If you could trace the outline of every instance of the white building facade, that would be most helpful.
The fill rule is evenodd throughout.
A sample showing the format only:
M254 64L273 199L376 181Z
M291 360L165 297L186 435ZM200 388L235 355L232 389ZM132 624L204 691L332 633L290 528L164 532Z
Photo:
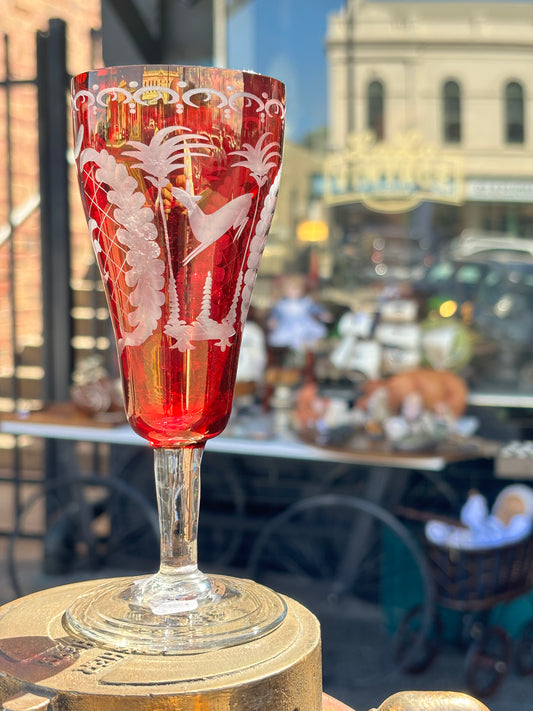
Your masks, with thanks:
M360 239L362 231L382 225L395 232L412 223L417 204L426 204L425 217L414 219L429 242L449 240L467 228L533 238L533 2L492 2L347 0L346 8L329 18L326 42L328 67L329 133L330 158L326 165L326 198L333 210L333 222L349 244L350 229Z

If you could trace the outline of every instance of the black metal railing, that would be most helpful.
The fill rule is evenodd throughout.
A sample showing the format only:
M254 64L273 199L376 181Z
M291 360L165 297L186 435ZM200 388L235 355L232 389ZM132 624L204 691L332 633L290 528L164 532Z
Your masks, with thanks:
M14 411L21 407L21 354L18 346L19 340L19 316L17 306L15 273L16 269L16 253L17 239L25 218L29 217L32 211L38 209L39 200L34 199L25 210L17 214L14 198L13 111L14 92L21 86L37 86L37 77L23 80L12 78L10 44L7 34L4 38L4 79L0 83L0 91L4 94L5 117L4 127L5 155L5 192L7 221L2 234L2 242L0 246L7 258L7 284L1 285L7 297L9 326L4 333L8 335L8 346L2 350L3 395L3 409ZM1 480L12 485L11 490L14 519L19 515L22 504L22 451L19 437L14 437L11 443L3 448L4 462L8 467ZM9 530L0 530L4 535Z
M13 66L9 36L4 36L3 64L0 68L0 99L4 107L4 119L0 121L0 137L5 147L0 179L5 184L3 208L5 225L0 226L0 255L3 265L1 288L6 300L3 309L9 323L2 324L3 338L0 354L1 409L4 416L38 408L47 402L68 401L74 363L71 273L71 232L70 227L67 95L69 80L66 64L66 23L60 19L50 19L47 31L36 34L37 75L20 80ZM61 464L61 443L53 440L28 442L27 438L3 436L0 446L0 483L11 486L13 505L5 524L0 527L0 535L9 535L23 505L24 487L54 478ZM38 135L38 153L35 147L35 173L39 172L38 188L21 203L14 185L20 178L16 170L20 147L16 142L21 109L19 95L22 87L33 87L31 111L26 107L24 121L33 114L36 124L28 129ZM40 258L41 307L36 306L37 317L29 322L21 313L21 297L24 291L24 265L20 263L21 244L29 239L24 224L30 218L35 219L38 213L40 220L32 257L37 263ZM28 358L25 346L28 334L41 344L32 355L33 375L30 392L26 379ZM91 47L98 42L98 32L90 30Z

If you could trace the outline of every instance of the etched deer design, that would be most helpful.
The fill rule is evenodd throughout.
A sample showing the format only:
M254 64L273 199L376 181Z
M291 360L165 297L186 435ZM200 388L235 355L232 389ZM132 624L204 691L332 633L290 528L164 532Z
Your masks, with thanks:
M236 229L235 240L240 236L248 220L248 215L252 200L252 193L247 193L237 197L225 204L213 213L207 214L197 204L201 197L194 195L191 191L189 182L185 190L174 186L171 191L173 196L185 207L188 213L189 222L192 232L199 243L185 258L183 264L185 265L226 233L231 228Z

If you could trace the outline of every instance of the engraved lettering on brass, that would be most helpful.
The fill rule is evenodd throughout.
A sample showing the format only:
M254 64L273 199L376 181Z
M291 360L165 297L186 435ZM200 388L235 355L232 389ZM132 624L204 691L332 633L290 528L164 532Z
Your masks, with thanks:
M85 650L93 648L96 646L95 643L89 640L83 640L79 638L70 635L60 638L58 641L68 646L74 647L79 650Z
M71 660L79 656L79 651L74 646L59 644L54 646L36 656L34 660L40 663L54 666L55 665L61 664L66 660Z
M82 673L86 675L93 675L105 668L108 667L117 661L120 661L125 658L128 654L120 652L107 651L76 668L74 671Z

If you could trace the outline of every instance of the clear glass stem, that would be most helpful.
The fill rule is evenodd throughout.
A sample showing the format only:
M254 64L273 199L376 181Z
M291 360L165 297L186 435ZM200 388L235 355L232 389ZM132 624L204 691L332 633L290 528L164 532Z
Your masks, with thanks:
M160 575L187 575L197 570L197 541L200 498L200 466L203 453L203 445L168 449L160 448L154 450L154 460L157 502L159 515L161 540L160 559Z
M203 445L174 448L154 448L155 477L161 539L160 566L158 573L146 579L141 579L135 586L132 599L136 604L148 609L155 615L182 614L196 609L200 603L208 599L215 600L218 596L211 579L200 571L197 564L197 540L200 497L200 467L203 451Z

